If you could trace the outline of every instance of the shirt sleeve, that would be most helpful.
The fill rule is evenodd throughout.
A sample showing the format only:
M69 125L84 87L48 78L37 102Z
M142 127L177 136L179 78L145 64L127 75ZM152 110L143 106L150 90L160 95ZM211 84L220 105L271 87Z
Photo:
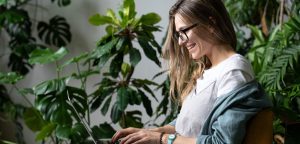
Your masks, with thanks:
M177 118L173 120L173 121L168 124L169 125L174 126L175 128Z
M253 80L254 78L254 76L247 73L241 70L232 70L221 76L220 84L219 82L218 86L217 97L219 98L220 96L228 94L230 92L236 88L244 84Z

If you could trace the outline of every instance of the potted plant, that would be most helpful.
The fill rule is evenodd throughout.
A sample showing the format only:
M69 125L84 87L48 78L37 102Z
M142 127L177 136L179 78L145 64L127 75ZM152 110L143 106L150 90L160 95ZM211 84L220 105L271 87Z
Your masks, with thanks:
M143 50L147 58L148 58L160 67L160 62L158 56L161 52L161 48L154 38L153 33L160 30L160 27L155 25L160 21L160 16L154 13L145 14L140 17L136 17L135 4L133 0L124 0L122 5L118 13L119 18L113 10L109 9L106 15L95 14L89 18L90 24L99 25L106 25L106 30L107 34L99 40L97 46L94 50L75 57L65 61L63 59L68 53L67 48L62 47L57 50L52 50L48 48L39 48L32 51L28 57L28 63L31 65L55 63L56 67L56 77L38 84L32 88L25 89L19 91L26 97L30 95L35 95L35 102L31 107L27 108L24 117L27 126L37 133L36 141L51 141L54 143L97 143L98 140L104 138L110 138L115 132L113 125L118 125L122 127L127 127L131 126L140 127L144 126L141 120L142 113L139 109L131 110L126 109L130 105L142 105L150 117L154 114L151 104L150 97L157 99L150 86L159 86L154 81L142 78L134 78L135 66L140 62L143 56L140 51ZM91 126L90 114L99 109L104 116L110 111L110 115L111 121L102 121L99 125ZM96 90L91 92L87 91L88 78L92 76L102 77L96 85ZM52 26L47 24L39 23L40 37L47 42L47 35L51 35L46 30ZM63 75L63 70L71 65L75 65L77 69L70 74ZM71 80L79 81L79 87L73 86L68 82ZM50 21L50 24L57 22L60 23L60 17ZM49 44L54 44L60 40L48 40ZM106 65L110 66L108 72L102 67ZM123 57L129 56L128 60ZM16 74L16 78L20 75ZM7 76L9 74L2 74Z

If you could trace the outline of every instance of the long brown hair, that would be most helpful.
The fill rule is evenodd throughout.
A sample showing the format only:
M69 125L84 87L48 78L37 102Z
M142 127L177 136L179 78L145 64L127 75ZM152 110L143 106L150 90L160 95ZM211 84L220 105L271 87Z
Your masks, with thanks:
M185 21L192 24L196 21L200 24L196 30L196 34L200 37L199 33L208 33L208 29L206 30L204 29L209 27L213 29L213 34L203 39L220 44L225 44L230 46L235 49L237 41L234 29L228 13L224 5L221 0L178 0L171 8L169 12L169 23L167 37L164 45L163 52L163 57L167 59L169 65L170 87L170 95L174 98L178 97L180 102L182 102L186 96L190 93L195 85L198 78L201 77L205 68L210 66L210 62L205 55L197 60L193 60L190 56L186 48L179 46L178 42L173 36L176 31L175 26L174 18L175 14L179 14ZM200 43L200 48L202 47Z

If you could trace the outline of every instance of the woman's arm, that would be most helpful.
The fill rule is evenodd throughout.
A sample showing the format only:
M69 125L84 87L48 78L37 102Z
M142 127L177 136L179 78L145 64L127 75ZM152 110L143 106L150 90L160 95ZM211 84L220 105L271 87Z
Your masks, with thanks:
M116 132L112 138L112 142L114 142L121 138L123 139L121 143L136 141L142 139L144 139L140 142L147 141L151 141L151 142L155 141L159 141L159 134L163 132L167 134L168 133L175 133L175 127L171 125L166 125L162 127L148 129L132 128L133 127L129 128L123 129L117 132Z
M161 144L161 143L162 142L162 144L166 144L168 143L168 136L171 134L163 134L162 139L162 141L159 140L162 133L160 132L155 131L147 129L141 129L140 131L133 133L132 133L121 139L120 144ZM196 138L190 138L181 136L177 136L175 140L174 139L173 144L196 144ZM160 127L164 129L156 129L154 130L161 130L166 129L164 130L168 130L172 129L173 126L169 127L169 126L167 127L163 126L165 127Z
M155 128L148 129L151 131L158 132L162 133L163 132L167 134L170 134L175 133L175 127L171 125L164 125L166 126Z

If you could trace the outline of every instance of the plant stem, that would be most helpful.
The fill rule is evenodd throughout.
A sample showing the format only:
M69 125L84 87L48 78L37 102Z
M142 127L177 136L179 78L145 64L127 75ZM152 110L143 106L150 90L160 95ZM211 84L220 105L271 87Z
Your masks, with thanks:
M19 92L17 93L20 93L25 100L31 107L34 107L32 103L31 103L29 99L27 99L25 95L21 92L20 91L20 89L15 85L12 86Z
M84 89L85 89L85 83L81 76L81 73L78 62L76 62L76 67L80 78L81 84L81 88Z
M282 27L283 19L284 6L285 0L281 0L280 9L280 14L279 23L280 27Z
M50 136L50 137L53 143L54 142L55 142L53 135Z
M266 36L268 36L269 33L267 24L266 19L266 15L269 2L269 0L267 0L266 4L265 4L263 12L261 18L261 22L263 34Z
M60 78L60 73L58 67L58 61L55 61L56 66L56 70L58 79Z

